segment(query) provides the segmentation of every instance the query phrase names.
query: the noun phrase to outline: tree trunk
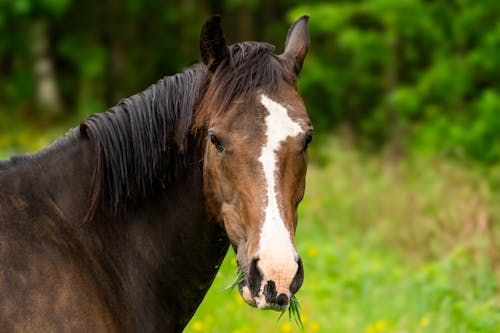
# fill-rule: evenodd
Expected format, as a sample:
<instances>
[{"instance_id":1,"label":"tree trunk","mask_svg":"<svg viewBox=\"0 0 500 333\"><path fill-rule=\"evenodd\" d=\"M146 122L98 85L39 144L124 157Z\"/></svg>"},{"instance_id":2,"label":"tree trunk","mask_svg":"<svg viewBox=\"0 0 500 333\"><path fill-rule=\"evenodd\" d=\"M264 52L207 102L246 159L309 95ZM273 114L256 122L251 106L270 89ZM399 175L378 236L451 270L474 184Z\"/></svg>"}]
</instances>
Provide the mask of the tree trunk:
<instances>
[{"instance_id":1,"label":"tree trunk","mask_svg":"<svg viewBox=\"0 0 500 333\"><path fill-rule=\"evenodd\" d=\"M53 61L50 55L49 48L48 29L46 20L39 18L34 21L32 27L32 51L36 91L36 102L44 110L52 112L60 112L62 105L54 68Z\"/></svg>"}]
</instances>

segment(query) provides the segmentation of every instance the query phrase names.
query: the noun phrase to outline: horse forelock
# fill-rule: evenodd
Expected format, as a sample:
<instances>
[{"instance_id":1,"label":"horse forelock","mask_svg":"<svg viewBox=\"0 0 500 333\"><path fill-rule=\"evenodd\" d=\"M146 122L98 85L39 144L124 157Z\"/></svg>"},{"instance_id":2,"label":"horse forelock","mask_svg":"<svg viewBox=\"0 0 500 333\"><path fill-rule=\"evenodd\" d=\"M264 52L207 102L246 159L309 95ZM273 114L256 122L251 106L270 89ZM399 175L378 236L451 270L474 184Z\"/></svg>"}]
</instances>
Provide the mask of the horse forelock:
<instances>
[{"instance_id":1,"label":"horse forelock","mask_svg":"<svg viewBox=\"0 0 500 333\"><path fill-rule=\"evenodd\" d=\"M275 93L284 82L293 85L296 79L274 52L274 46L268 43L256 42L242 42L228 46L228 56L222 60L213 74L208 74L204 93L198 106L193 125L193 132L204 135L210 120L222 115L233 101L239 98L250 100L260 88L270 94Z\"/></svg>"}]
</instances>

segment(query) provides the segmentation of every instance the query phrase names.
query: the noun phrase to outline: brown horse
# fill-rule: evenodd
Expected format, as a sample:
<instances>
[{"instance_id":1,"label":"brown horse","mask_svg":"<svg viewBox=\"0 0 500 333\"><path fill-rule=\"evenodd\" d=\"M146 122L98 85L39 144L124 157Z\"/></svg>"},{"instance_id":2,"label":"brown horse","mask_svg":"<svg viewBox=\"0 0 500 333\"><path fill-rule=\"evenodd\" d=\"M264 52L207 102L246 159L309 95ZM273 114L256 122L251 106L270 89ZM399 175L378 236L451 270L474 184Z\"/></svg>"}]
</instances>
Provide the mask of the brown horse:
<instances>
[{"instance_id":1,"label":"brown horse","mask_svg":"<svg viewBox=\"0 0 500 333\"><path fill-rule=\"evenodd\" d=\"M304 192L308 144L312 137L312 128L303 103L296 89L297 77L308 48L307 17L300 18L289 30L284 53L276 56L270 44L249 42L226 46L218 17L214 17L203 26L200 43L203 62L179 74L164 78L144 91L122 101L105 113L93 115L52 145L36 154L17 157L0 163L0 331L8 332L180 332L192 316L211 284L230 243L237 253L238 263L245 276L238 288L246 302L261 309L285 310L303 282L303 269L294 241L298 206Z\"/></svg>"}]
</instances>

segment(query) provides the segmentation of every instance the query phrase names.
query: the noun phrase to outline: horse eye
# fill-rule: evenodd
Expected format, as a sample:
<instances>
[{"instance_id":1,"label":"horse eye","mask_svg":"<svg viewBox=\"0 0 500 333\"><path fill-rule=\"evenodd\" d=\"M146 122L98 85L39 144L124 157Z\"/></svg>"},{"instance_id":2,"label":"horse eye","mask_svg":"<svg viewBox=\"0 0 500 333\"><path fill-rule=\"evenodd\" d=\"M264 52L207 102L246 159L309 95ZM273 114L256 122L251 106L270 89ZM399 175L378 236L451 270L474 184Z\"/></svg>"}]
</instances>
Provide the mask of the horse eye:
<instances>
[{"instance_id":1,"label":"horse eye","mask_svg":"<svg viewBox=\"0 0 500 333\"><path fill-rule=\"evenodd\" d=\"M312 132L310 132L306 137L304 143L304 150L307 149L308 145L309 145L313 138L314 133Z\"/></svg>"},{"instance_id":2,"label":"horse eye","mask_svg":"<svg viewBox=\"0 0 500 333\"><path fill-rule=\"evenodd\" d=\"M215 147L215 148L218 153L222 153L224 149L224 148L218 139L215 135L214 133L209 133L209 137L211 142Z\"/></svg>"}]
</instances>

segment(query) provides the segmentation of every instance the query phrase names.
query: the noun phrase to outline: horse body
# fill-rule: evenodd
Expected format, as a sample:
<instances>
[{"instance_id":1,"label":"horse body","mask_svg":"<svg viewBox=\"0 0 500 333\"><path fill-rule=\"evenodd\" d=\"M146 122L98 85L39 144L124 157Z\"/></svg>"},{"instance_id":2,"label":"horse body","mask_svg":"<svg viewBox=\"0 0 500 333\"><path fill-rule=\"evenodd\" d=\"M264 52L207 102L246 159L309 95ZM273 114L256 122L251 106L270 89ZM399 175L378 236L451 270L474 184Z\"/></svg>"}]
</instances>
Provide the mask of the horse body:
<instances>
[{"instance_id":1,"label":"horse body","mask_svg":"<svg viewBox=\"0 0 500 333\"><path fill-rule=\"evenodd\" d=\"M106 112L92 116L41 152L0 162L0 328L10 332L181 332L210 287L230 244L237 253L238 264L245 277L238 288L245 302L262 309L287 310L290 300L302 285L303 273L301 260L295 248L294 236L297 219L296 209L304 193L307 152L312 130L304 105L296 90L297 76L308 48L307 17L300 18L290 29L284 55L276 56L268 43L247 42L226 47L218 18L205 23L200 44L204 65L196 65L182 73L162 79L142 92L124 100Z\"/></svg>"}]
</instances>

